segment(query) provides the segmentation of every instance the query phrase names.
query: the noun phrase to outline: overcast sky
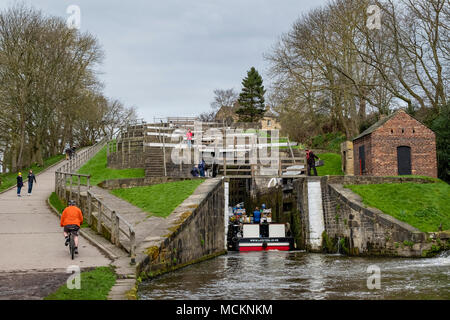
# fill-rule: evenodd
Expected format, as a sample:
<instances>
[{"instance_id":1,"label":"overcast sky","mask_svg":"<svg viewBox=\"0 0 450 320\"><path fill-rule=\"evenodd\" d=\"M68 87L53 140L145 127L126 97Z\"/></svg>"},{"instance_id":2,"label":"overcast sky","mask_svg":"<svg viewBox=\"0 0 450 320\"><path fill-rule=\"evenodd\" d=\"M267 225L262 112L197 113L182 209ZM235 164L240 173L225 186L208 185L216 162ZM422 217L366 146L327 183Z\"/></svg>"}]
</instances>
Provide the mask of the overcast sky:
<instances>
[{"instance_id":1,"label":"overcast sky","mask_svg":"<svg viewBox=\"0 0 450 320\"><path fill-rule=\"evenodd\" d=\"M210 103L213 99L213 90L217 88L224 89L233 88L239 92L241 88L241 82L252 65L262 74L266 87L271 83L267 75L268 64L263 58L263 54L270 52L271 48L282 34L289 31L294 21L303 13L326 2L326 0L164 0L157 1L131 0L126 1L100 0L26 0L25 2L31 4L49 14L68 18L67 9L69 5L78 5L81 10L81 31L87 31L96 36L101 44L106 56L101 68L101 79L104 83L106 96L119 99L127 106L136 106L140 117L150 121L155 117L178 116L194 116L210 109ZM2 10L15 2L10 0L0 0Z\"/></svg>"}]
</instances>

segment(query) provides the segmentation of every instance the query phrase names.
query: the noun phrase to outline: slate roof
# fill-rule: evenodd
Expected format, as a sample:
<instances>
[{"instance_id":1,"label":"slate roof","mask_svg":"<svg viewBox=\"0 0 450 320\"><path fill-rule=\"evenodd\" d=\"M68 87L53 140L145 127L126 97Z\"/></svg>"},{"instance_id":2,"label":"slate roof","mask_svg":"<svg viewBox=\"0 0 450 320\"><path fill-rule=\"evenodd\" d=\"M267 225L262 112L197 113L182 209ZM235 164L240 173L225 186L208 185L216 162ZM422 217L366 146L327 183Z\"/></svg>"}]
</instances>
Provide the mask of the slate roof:
<instances>
[{"instance_id":1,"label":"slate roof","mask_svg":"<svg viewBox=\"0 0 450 320\"><path fill-rule=\"evenodd\" d=\"M359 135L357 137L353 138L353 142L354 141L363 137L370 134L375 131L379 128L383 126L387 121L393 118L401 112L404 112L404 110L400 109L390 115L383 118L379 120L374 124L370 127L364 131Z\"/></svg>"}]
</instances>

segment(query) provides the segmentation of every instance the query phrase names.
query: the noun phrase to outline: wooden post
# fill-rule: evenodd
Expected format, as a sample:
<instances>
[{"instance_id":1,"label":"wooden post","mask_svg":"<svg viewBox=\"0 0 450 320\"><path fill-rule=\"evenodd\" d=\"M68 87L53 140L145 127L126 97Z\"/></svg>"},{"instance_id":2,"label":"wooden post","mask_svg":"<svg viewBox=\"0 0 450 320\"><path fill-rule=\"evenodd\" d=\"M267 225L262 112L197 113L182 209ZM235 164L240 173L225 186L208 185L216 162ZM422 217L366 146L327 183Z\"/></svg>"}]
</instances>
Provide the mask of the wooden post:
<instances>
[{"instance_id":1,"label":"wooden post","mask_svg":"<svg viewBox=\"0 0 450 320\"><path fill-rule=\"evenodd\" d=\"M80 201L81 197L81 176L78 176L78 188L77 201L77 205L79 206L81 205Z\"/></svg>"},{"instance_id":2,"label":"wooden post","mask_svg":"<svg viewBox=\"0 0 450 320\"><path fill-rule=\"evenodd\" d=\"M87 190L89 191L91 189L90 180L91 176L89 175L87 178Z\"/></svg>"},{"instance_id":3,"label":"wooden post","mask_svg":"<svg viewBox=\"0 0 450 320\"><path fill-rule=\"evenodd\" d=\"M102 232L102 221L103 207L103 203L99 200L97 200L98 205L97 222L97 232L101 234Z\"/></svg>"},{"instance_id":4,"label":"wooden post","mask_svg":"<svg viewBox=\"0 0 450 320\"><path fill-rule=\"evenodd\" d=\"M227 167L226 161L227 149L226 132L227 131L224 131L223 140L223 146L224 150L223 155L223 162L224 172L224 176L228 175L227 174L226 166Z\"/></svg>"},{"instance_id":5,"label":"wooden post","mask_svg":"<svg viewBox=\"0 0 450 320\"><path fill-rule=\"evenodd\" d=\"M117 238L118 234L117 233L119 226L117 219L119 219L118 218L115 211L112 211L111 214L111 243L117 245Z\"/></svg>"},{"instance_id":6,"label":"wooden post","mask_svg":"<svg viewBox=\"0 0 450 320\"><path fill-rule=\"evenodd\" d=\"M166 158L166 154L165 141L165 136L163 132L163 138L162 136L163 142L163 156L164 172L164 176L167 176Z\"/></svg>"},{"instance_id":7,"label":"wooden post","mask_svg":"<svg viewBox=\"0 0 450 320\"><path fill-rule=\"evenodd\" d=\"M135 235L135 231L130 229L130 254L131 260L130 264L133 265L137 264L136 263L136 257L135 252L136 244Z\"/></svg>"},{"instance_id":8,"label":"wooden post","mask_svg":"<svg viewBox=\"0 0 450 320\"><path fill-rule=\"evenodd\" d=\"M88 188L87 195L87 205L88 209L87 210L87 220L90 227L92 224L92 197L90 192Z\"/></svg>"},{"instance_id":9,"label":"wooden post","mask_svg":"<svg viewBox=\"0 0 450 320\"><path fill-rule=\"evenodd\" d=\"M124 167L124 142L123 138L121 142L122 152L122 170Z\"/></svg>"},{"instance_id":10,"label":"wooden post","mask_svg":"<svg viewBox=\"0 0 450 320\"><path fill-rule=\"evenodd\" d=\"M55 193L58 194L58 172L55 172Z\"/></svg>"},{"instance_id":11,"label":"wooden post","mask_svg":"<svg viewBox=\"0 0 450 320\"><path fill-rule=\"evenodd\" d=\"M72 200L72 191L73 177L74 176L70 175L70 187L69 191L70 189L69 195L69 199L67 200Z\"/></svg>"},{"instance_id":12,"label":"wooden post","mask_svg":"<svg viewBox=\"0 0 450 320\"><path fill-rule=\"evenodd\" d=\"M131 158L130 160L131 154L131 140L129 140L128 143L128 166L126 167L130 168L131 166Z\"/></svg>"},{"instance_id":13,"label":"wooden post","mask_svg":"<svg viewBox=\"0 0 450 320\"><path fill-rule=\"evenodd\" d=\"M281 178L282 174L282 169L281 160L281 156L279 156L278 161L278 168L279 166L278 170L278 174Z\"/></svg>"}]
</instances>

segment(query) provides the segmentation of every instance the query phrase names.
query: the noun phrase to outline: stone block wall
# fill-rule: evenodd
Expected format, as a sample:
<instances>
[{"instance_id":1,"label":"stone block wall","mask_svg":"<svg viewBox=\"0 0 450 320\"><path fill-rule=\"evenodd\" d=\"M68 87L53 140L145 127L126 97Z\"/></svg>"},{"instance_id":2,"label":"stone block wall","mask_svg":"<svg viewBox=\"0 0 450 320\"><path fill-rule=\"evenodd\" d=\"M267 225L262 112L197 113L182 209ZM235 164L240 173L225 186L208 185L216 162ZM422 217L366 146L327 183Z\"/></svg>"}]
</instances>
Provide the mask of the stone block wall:
<instances>
[{"instance_id":1,"label":"stone block wall","mask_svg":"<svg viewBox=\"0 0 450 320\"><path fill-rule=\"evenodd\" d=\"M144 154L142 150L138 152L134 151L128 153L128 151L123 153L119 152L109 154L107 158L107 164L108 168L115 169L124 169L145 168L145 161L147 157L147 153Z\"/></svg>"},{"instance_id":2,"label":"stone block wall","mask_svg":"<svg viewBox=\"0 0 450 320\"><path fill-rule=\"evenodd\" d=\"M361 198L350 190L344 188L342 185L332 184L327 185L328 196L325 214L325 221L326 239L324 239L324 248L328 251L335 252L339 245L344 253L351 255L371 255L417 257L425 256L427 252L431 249L432 243L428 241L428 237L426 233L421 232L415 228L388 215L375 208L366 208L362 203Z\"/></svg>"},{"instance_id":3,"label":"stone block wall","mask_svg":"<svg viewBox=\"0 0 450 320\"><path fill-rule=\"evenodd\" d=\"M179 214L180 218L160 246L149 247L146 251L146 255L137 266L137 274L144 278L150 277L216 256L226 252L225 247L224 189L222 179L217 178L209 180L200 186L205 188L201 195L190 197L179 207L171 214Z\"/></svg>"},{"instance_id":4,"label":"stone block wall","mask_svg":"<svg viewBox=\"0 0 450 320\"><path fill-rule=\"evenodd\" d=\"M354 153L353 146L353 142L349 141L346 141L341 144L341 154L342 164L341 168L343 172L347 175L354 175L354 158L353 160Z\"/></svg>"}]
</instances>

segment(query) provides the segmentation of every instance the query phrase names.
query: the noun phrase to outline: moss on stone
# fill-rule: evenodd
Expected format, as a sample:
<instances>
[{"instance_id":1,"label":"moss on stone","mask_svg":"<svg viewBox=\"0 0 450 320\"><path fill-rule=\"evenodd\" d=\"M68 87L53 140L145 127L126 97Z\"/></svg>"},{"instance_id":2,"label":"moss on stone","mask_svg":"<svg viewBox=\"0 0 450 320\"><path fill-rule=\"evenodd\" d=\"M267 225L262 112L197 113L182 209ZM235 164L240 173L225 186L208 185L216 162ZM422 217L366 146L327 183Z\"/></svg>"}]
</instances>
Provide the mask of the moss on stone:
<instances>
[{"instance_id":1,"label":"moss on stone","mask_svg":"<svg viewBox=\"0 0 450 320\"><path fill-rule=\"evenodd\" d=\"M160 253L160 251L159 247L155 246L153 246L146 249L145 252L151 259L151 261L155 261L158 257Z\"/></svg>"},{"instance_id":2,"label":"moss on stone","mask_svg":"<svg viewBox=\"0 0 450 320\"><path fill-rule=\"evenodd\" d=\"M336 252L336 248L335 243L328 235L326 231L323 231L322 234L322 250L328 253L332 253Z\"/></svg>"}]
</instances>

